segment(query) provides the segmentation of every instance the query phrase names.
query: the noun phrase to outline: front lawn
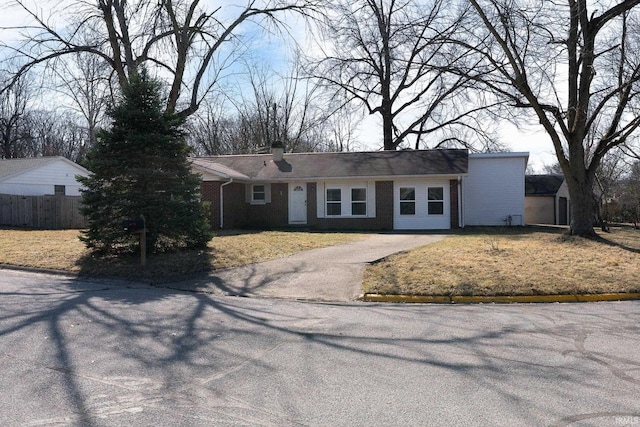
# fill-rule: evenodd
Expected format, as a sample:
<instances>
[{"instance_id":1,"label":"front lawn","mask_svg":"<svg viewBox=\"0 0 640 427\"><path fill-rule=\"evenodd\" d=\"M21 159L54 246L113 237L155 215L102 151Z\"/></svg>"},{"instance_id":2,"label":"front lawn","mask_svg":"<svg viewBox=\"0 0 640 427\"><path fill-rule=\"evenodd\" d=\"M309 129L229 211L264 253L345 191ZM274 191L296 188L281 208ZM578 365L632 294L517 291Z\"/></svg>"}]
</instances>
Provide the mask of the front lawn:
<instances>
[{"instance_id":1,"label":"front lawn","mask_svg":"<svg viewBox=\"0 0 640 427\"><path fill-rule=\"evenodd\" d=\"M366 237L361 233L320 233L277 231L224 231L212 239L205 251L186 251L148 256L146 268L141 269L139 256L122 259L114 258L99 259L93 258L78 238L79 230L38 230L0 229L0 264L4 264L58 270L87 275L99 275L137 279L172 280L183 278L188 275L284 257L305 250L343 243Z\"/></svg>"},{"instance_id":2,"label":"front lawn","mask_svg":"<svg viewBox=\"0 0 640 427\"><path fill-rule=\"evenodd\" d=\"M597 241L567 236L559 229L526 228L468 229L456 233L442 241L405 253L394 255L368 268L364 280L364 292L369 293L414 295L522 295L623 292L640 292L640 231L629 228L612 228L611 233L600 233L601 238Z\"/></svg>"}]
</instances>

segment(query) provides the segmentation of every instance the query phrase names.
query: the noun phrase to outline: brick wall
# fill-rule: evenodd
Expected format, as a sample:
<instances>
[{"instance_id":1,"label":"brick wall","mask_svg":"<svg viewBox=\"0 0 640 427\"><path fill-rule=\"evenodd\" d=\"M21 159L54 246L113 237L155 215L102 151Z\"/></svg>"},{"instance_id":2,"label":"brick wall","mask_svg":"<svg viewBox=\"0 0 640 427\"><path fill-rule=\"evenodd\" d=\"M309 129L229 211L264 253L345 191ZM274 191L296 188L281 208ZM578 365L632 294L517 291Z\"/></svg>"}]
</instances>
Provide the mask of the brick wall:
<instances>
[{"instance_id":1,"label":"brick wall","mask_svg":"<svg viewBox=\"0 0 640 427\"><path fill-rule=\"evenodd\" d=\"M459 228L459 217L458 194L458 180L450 180L450 217L451 229Z\"/></svg>"},{"instance_id":2,"label":"brick wall","mask_svg":"<svg viewBox=\"0 0 640 427\"><path fill-rule=\"evenodd\" d=\"M394 200L393 185L393 181L376 181L376 219L381 229L392 230L393 228Z\"/></svg>"},{"instance_id":3,"label":"brick wall","mask_svg":"<svg viewBox=\"0 0 640 427\"><path fill-rule=\"evenodd\" d=\"M271 203L264 205L252 205L246 202L245 194L246 188L244 183L232 183L223 187L224 197L224 229L239 228L280 228L288 226L288 185L285 183L271 184ZM210 215L209 219L213 229L220 229L220 187L225 182L217 181L202 181L201 186L202 200L210 203Z\"/></svg>"},{"instance_id":4,"label":"brick wall","mask_svg":"<svg viewBox=\"0 0 640 427\"><path fill-rule=\"evenodd\" d=\"M248 205L245 200L245 185L240 183L232 183L223 187L224 197L224 229L239 228L246 228L247 210Z\"/></svg>"},{"instance_id":5,"label":"brick wall","mask_svg":"<svg viewBox=\"0 0 640 427\"><path fill-rule=\"evenodd\" d=\"M221 182L217 181L201 181L201 197L203 201L209 203L210 210L210 214L209 219L212 229L219 229L220 223L219 189L220 189Z\"/></svg>"},{"instance_id":6,"label":"brick wall","mask_svg":"<svg viewBox=\"0 0 640 427\"><path fill-rule=\"evenodd\" d=\"M288 183L271 183L271 203L263 205L247 205L246 212L246 222L245 227L250 228L280 228L288 226Z\"/></svg>"},{"instance_id":7,"label":"brick wall","mask_svg":"<svg viewBox=\"0 0 640 427\"><path fill-rule=\"evenodd\" d=\"M244 195L245 188L243 184L233 183L223 187L224 197L224 229L243 227L245 226L246 211ZM225 183L221 181L201 181L201 194L202 200L210 204L210 214L209 218L212 229L220 229L220 191L221 185Z\"/></svg>"},{"instance_id":8,"label":"brick wall","mask_svg":"<svg viewBox=\"0 0 640 427\"><path fill-rule=\"evenodd\" d=\"M224 228L277 228L288 227L288 183L277 183L271 184L271 203L264 205L252 205L247 203L245 197L245 184L233 183L224 187ZM317 188L316 183L307 183L307 206L308 228L324 230L337 229L362 230L393 230L393 181L376 181L376 218L317 218ZM220 205L219 200L221 181L205 181L201 184L202 200L210 203L210 219L213 229L220 229Z\"/></svg>"}]
</instances>

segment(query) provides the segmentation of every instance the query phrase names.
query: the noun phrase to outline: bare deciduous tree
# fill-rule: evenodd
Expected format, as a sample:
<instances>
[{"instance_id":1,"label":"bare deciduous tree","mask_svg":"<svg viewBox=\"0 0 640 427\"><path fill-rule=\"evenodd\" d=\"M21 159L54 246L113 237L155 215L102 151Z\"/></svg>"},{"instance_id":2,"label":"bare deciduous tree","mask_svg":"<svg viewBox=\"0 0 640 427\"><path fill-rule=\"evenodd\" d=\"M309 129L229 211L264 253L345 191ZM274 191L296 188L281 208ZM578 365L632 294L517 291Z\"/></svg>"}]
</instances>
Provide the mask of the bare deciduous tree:
<instances>
[{"instance_id":1,"label":"bare deciduous tree","mask_svg":"<svg viewBox=\"0 0 640 427\"><path fill-rule=\"evenodd\" d=\"M224 6L198 0L98 0L94 3L78 0L62 3L47 16L42 16L40 9L22 0L12 0L12 4L30 16L34 23L32 28L19 28L30 35L21 45L4 45L4 49L13 51L12 58L20 58L23 64L12 83L21 75L39 65L55 67L57 59L82 52L97 57L107 65L121 86L126 84L143 64L168 80L169 91L166 102L166 112L178 112L183 118L194 113L215 84L223 63L218 62L233 50L231 46L240 46L239 36L241 25L251 23L261 27L284 28L281 17L288 12L306 15L313 12L321 0L248 0L244 7Z\"/></svg>"},{"instance_id":2,"label":"bare deciduous tree","mask_svg":"<svg viewBox=\"0 0 640 427\"><path fill-rule=\"evenodd\" d=\"M416 1L412 0L342 0L334 3L322 30L321 59L312 62L311 74L320 79L346 103L356 102L364 105L367 112L381 116L384 149L393 150L407 143L407 139L412 138L416 149L422 145L433 147L463 143L454 136L445 137L440 141L424 141L423 136L428 135L433 138L450 128L471 129L481 134L485 128L472 120L486 105L465 96L470 81L467 77L448 73L445 66L465 59L469 49L443 43L458 31L465 6L457 7L462 3L439 0Z\"/></svg>"},{"instance_id":3,"label":"bare deciduous tree","mask_svg":"<svg viewBox=\"0 0 640 427\"><path fill-rule=\"evenodd\" d=\"M28 142L25 137L25 133L26 129L25 124L28 103L32 94L27 83L28 75L16 80L10 89L0 94L0 158L4 159L22 157L26 156L28 152Z\"/></svg>"},{"instance_id":4,"label":"bare deciduous tree","mask_svg":"<svg viewBox=\"0 0 640 427\"><path fill-rule=\"evenodd\" d=\"M249 85L252 89L251 98L241 97L240 102L235 104L238 114L248 123L253 122L255 126L252 131L256 140L262 141L262 148L268 148L276 141L283 142L285 150L289 152L302 151L316 151L322 147L323 142L314 138L319 135L313 131L318 128L327 120L331 112L321 107L317 91L317 87L314 82L300 77L300 65L296 56L289 66L287 73L283 74L278 73L274 75L269 69L252 66L247 63L247 74Z\"/></svg>"},{"instance_id":5,"label":"bare deciduous tree","mask_svg":"<svg viewBox=\"0 0 640 427\"><path fill-rule=\"evenodd\" d=\"M81 52L67 57L64 61L59 61L60 68L56 71L62 83L60 92L72 99L71 109L83 117L86 124L87 139L84 150L94 145L96 140L96 131L103 120L105 111L109 102L113 103L113 91L107 65L95 56Z\"/></svg>"},{"instance_id":6,"label":"bare deciduous tree","mask_svg":"<svg viewBox=\"0 0 640 427\"><path fill-rule=\"evenodd\" d=\"M617 2L590 2L586 0L568 0L564 2L512 0L469 0L475 11L475 18L468 21L466 31L457 33L456 42L464 47L476 49L478 60L475 66L457 70L460 74L482 83L486 89L508 102L513 109L523 109L533 114L551 139L560 165L567 181L572 203L571 234L593 236L597 208L593 192L597 169L608 151L627 142L636 132L640 124L639 82L640 78L640 37L637 6L640 0L625 0Z\"/></svg>"}]
</instances>

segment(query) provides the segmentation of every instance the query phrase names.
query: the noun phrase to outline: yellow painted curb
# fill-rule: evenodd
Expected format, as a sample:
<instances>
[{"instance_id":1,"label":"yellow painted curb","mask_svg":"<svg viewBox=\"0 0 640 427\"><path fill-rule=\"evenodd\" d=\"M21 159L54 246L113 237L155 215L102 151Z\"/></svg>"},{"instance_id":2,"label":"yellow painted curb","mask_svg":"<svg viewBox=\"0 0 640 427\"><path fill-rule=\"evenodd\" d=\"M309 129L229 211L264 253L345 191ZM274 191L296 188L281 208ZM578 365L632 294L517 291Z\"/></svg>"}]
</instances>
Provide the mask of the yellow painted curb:
<instances>
[{"instance_id":1,"label":"yellow painted curb","mask_svg":"<svg viewBox=\"0 0 640 427\"><path fill-rule=\"evenodd\" d=\"M406 303L430 303L445 304L460 303L464 304L481 303L544 303L557 302L561 303L578 302L589 302L610 301L633 300L640 299L640 293L618 293L596 294L549 295L525 295L503 296L444 296L410 295L392 295L367 293L362 295L360 299L366 302L383 302Z\"/></svg>"}]
</instances>

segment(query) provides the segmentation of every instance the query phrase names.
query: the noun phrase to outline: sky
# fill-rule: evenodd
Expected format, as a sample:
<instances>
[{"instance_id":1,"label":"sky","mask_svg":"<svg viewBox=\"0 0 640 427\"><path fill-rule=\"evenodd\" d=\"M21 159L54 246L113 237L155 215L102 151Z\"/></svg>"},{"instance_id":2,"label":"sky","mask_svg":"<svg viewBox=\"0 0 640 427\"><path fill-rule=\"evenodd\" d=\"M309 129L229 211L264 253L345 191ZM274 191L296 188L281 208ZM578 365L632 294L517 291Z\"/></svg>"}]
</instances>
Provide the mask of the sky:
<instances>
[{"instance_id":1,"label":"sky","mask_svg":"<svg viewBox=\"0 0 640 427\"><path fill-rule=\"evenodd\" d=\"M544 166L556 163L553 147L549 138L543 130L532 127L523 130L519 130L509 123L505 122L501 125L500 137L502 141L511 151L524 152L529 152L529 165L532 172L542 173ZM358 146L363 150L375 150L381 148L381 139L382 128L377 117L365 116L358 128ZM2 2L0 6L0 27L18 26L28 21L28 17L17 8L11 8L7 2ZM271 37L264 39L258 46L264 48L271 60L282 57L284 46L280 46L277 37ZM304 25L288 18L287 23L291 25L290 29L293 37L299 40L305 36ZM38 9L45 12L50 5L60 6L60 0L26 0L26 4L37 5ZM7 42L20 37L17 31L9 32L5 30L0 33L3 42ZM202 3L219 4L244 4L244 0L232 1L222 1L204 0ZM257 51L256 44L251 51ZM74 0L62 0L69 3Z\"/></svg>"}]
</instances>

